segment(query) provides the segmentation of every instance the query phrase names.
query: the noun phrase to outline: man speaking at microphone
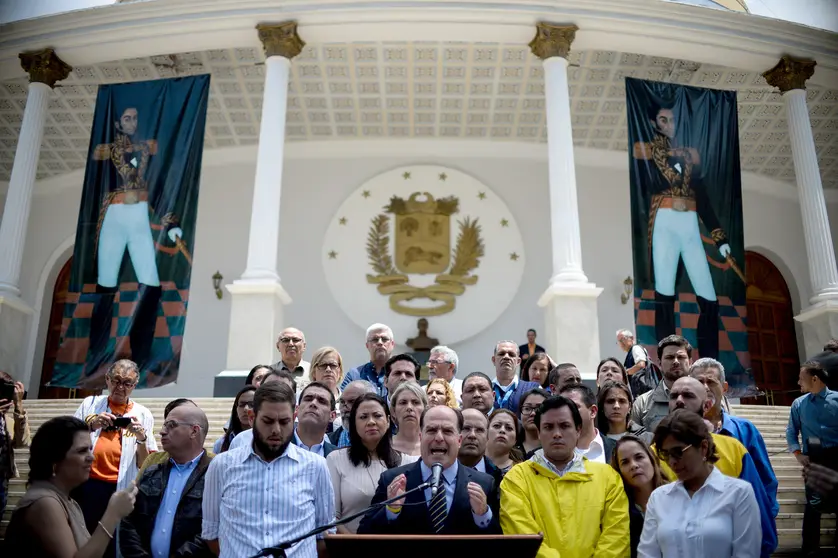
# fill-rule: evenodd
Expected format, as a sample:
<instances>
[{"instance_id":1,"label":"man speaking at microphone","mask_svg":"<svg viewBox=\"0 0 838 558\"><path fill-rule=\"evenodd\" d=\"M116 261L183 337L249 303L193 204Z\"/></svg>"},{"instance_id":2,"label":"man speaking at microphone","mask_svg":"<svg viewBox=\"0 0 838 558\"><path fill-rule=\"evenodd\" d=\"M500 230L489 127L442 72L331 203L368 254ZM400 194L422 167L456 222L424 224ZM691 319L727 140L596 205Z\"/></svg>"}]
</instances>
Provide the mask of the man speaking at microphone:
<instances>
[{"instance_id":1,"label":"man speaking at microphone","mask_svg":"<svg viewBox=\"0 0 838 558\"><path fill-rule=\"evenodd\" d=\"M462 439L463 417L460 411L446 406L437 406L425 410L420 419L421 459L415 463L388 470L381 475L372 505L400 495L406 497L369 512L359 524L358 534L438 534L443 535L500 534L497 488L491 476L459 464L457 458ZM429 486L421 490L410 491L427 482Z\"/></svg>"}]
</instances>

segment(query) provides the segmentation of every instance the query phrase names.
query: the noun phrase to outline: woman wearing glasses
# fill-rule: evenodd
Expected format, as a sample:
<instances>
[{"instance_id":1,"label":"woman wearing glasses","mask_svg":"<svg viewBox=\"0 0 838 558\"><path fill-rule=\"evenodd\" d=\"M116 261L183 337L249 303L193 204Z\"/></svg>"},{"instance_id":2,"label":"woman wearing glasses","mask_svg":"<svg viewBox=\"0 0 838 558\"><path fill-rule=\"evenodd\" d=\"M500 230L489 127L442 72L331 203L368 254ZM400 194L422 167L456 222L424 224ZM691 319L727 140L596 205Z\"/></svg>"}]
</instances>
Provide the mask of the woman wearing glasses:
<instances>
[{"instance_id":1,"label":"woman wearing glasses","mask_svg":"<svg viewBox=\"0 0 838 558\"><path fill-rule=\"evenodd\" d=\"M252 427L251 416L249 412L252 408L254 395L257 388L252 385L247 385L239 391L234 401L229 422L229 426L226 430L225 434L214 443L213 450L215 454L219 454L228 450L233 439L238 434L244 431L248 430Z\"/></svg>"},{"instance_id":2,"label":"woman wearing glasses","mask_svg":"<svg viewBox=\"0 0 838 558\"><path fill-rule=\"evenodd\" d=\"M340 399L341 392L339 387L344 377L344 373L341 354L333 347L327 346L319 349L313 355L310 366L312 381L323 383L331 390L334 395L336 401ZM332 427L326 431L330 432L341 425L342 421L339 408L338 407Z\"/></svg>"},{"instance_id":3,"label":"woman wearing glasses","mask_svg":"<svg viewBox=\"0 0 838 558\"><path fill-rule=\"evenodd\" d=\"M115 362L104 375L109 394L86 397L75 413L75 417L81 419L88 425L94 460L91 466L89 479L73 491L73 497L81 507L88 532L94 532L103 516L111 497L116 491L126 489L137 477L139 469L150 452L157 451L157 446L153 435L154 421L152 413L142 405L129 398L139 380L139 368L133 361L124 359ZM113 540L104 556L115 556L115 548Z\"/></svg>"},{"instance_id":4,"label":"woman wearing glasses","mask_svg":"<svg viewBox=\"0 0 838 558\"><path fill-rule=\"evenodd\" d=\"M520 415L520 421L522 433L521 443L517 446L527 461L542 446L539 438L538 429L535 424L535 413L539 406L550 396L548 392L540 388L536 388L525 393L521 400Z\"/></svg>"},{"instance_id":5,"label":"woman wearing glasses","mask_svg":"<svg viewBox=\"0 0 838 558\"><path fill-rule=\"evenodd\" d=\"M760 556L762 537L759 508L751 484L722 474L714 465L718 457L713 439L703 419L697 413L681 408L662 419L655 431L655 445L661 460L667 462L677 476L677 482L661 486L653 491L647 504L644 525L638 549L638 557L683 558L756 558Z\"/></svg>"}]
</instances>

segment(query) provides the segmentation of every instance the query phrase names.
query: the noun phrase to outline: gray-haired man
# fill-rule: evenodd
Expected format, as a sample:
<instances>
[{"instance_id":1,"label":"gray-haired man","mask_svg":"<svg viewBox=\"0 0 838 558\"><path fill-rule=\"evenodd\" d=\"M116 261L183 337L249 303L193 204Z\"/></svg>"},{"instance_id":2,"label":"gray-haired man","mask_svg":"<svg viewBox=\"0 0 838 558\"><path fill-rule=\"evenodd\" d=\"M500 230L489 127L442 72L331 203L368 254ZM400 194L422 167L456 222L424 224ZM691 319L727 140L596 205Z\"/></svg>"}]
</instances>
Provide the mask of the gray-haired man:
<instances>
[{"instance_id":1,"label":"gray-haired man","mask_svg":"<svg viewBox=\"0 0 838 558\"><path fill-rule=\"evenodd\" d=\"M430 371L430 379L439 378L445 379L449 384L455 393L458 404L462 404L462 380L456 377L459 362L457 353L446 346L437 346L431 349L430 358L428 364Z\"/></svg>"}]
</instances>

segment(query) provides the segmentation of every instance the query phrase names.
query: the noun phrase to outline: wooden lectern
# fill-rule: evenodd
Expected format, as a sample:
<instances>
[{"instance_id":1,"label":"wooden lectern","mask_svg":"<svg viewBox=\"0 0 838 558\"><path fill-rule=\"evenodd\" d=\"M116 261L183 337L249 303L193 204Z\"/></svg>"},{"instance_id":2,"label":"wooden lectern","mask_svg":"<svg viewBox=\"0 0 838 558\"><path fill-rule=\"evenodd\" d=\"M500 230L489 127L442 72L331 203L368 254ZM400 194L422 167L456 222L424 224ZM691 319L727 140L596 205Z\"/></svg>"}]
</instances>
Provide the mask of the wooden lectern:
<instances>
[{"instance_id":1,"label":"wooden lectern","mask_svg":"<svg viewBox=\"0 0 838 558\"><path fill-rule=\"evenodd\" d=\"M389 556L400 558L440 558L446 556L458 556L476 558L535 558L543 538L542 535L459 535L455 536L435 535L362 535L328 534L324 537L330 556L366 556L370 557Z\"/></svg>"}]
</instances>

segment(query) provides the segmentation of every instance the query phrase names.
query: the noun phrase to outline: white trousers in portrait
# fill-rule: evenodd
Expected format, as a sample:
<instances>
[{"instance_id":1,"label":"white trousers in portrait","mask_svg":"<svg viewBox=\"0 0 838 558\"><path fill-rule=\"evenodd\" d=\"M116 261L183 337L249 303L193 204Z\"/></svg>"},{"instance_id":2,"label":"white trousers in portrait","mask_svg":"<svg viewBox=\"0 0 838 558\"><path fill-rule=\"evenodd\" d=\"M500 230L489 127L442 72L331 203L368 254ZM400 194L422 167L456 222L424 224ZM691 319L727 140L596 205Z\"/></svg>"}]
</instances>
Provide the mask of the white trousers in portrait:
<instances>
[{"instance_id":1,"label":"white trousers in portrait","mask_svg":"<svg viewBox=\"0 0 838 558\"><path fill-rule=\"evenodd\" d=\"M710 301L716 301L716 294L699 227L698 215L695 211L678 211L668 208L661 208L656 211L652 240L652 252L655 281L655 290L662 295L675 296L676 276L679 259L683 259L686 270L696 295Z\"/></svg>"},{"instance_id":2,"label":"white trousers in portrait","mask_svg":"<svg viewBox=\"0 0 838 558\"><path fill-rule=\"evenodd\" d=\"M149 216L148 202L140 202L135 204L112 204L108 207L100 230L98 244L98 284L104 287L116 287L118 283L118 275L125 250L127 250L139 283L155 287L160 285Z\"/></svg>"}]
</instances>

